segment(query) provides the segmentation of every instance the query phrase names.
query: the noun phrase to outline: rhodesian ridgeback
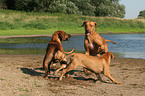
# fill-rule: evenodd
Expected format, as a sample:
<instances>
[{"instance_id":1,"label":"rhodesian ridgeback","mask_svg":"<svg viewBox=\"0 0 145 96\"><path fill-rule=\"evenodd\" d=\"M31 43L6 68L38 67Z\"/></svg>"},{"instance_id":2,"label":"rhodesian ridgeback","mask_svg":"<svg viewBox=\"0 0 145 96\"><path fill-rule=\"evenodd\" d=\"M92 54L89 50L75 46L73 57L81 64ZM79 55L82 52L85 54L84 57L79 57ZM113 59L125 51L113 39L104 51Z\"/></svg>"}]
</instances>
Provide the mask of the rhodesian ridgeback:
<instances>
[{"instance_id":1,"label":"rhodesian ridgeback","mask_svg":"<svg viewBox=\"0 0 145 96\"><path fill-rule=\"evenodd\" d=\"M106 41L111 42L115 44L116 44L116 43L110 40L106 40L98 34L95 30L95 25L97 30L97 23L92 21L83 21L85 22L81 25L84 26L85 26L85 36L84 45L86 52L87 56L88 55L96 56L95 55L101 56L98 54L105 54L103 53L108 52L108 46L106 42Z\"/></svg>"},{"instance_id":2,"label":"rhodesian ridgeback","mask_svg":"<svg viewBox=\"0 0 145 96\"><path fill-rule=\"evenodd\" d=\"M63 75L70 71L75 69L76 67L81 66L82 66L88 70L94 73L95 73L99 80L103 81L104 82L100 76L100 73L102 73L112 81L117 84L121 84L121 82L116 81L110 74L109 68L110 66L111 58L114 58L114 56L111 52L107 52L101 56L99 57L95 57L93 56L80 53L72 53L67 56L64 56L66 55L62 52L58 51L55 55L55 57L58 59L65 60L67 59L63 59L69 57L69 56L73 56L72 60L68 66L66 68L66 66L64 63L57 71L56 69L55 75L60 69L64 69L63 70L59 79L60 80L62 80Z\"/></svg>"},{"instance_id":3,"label":"rhodesian ridgeback","mask_svg":"<svg viewBox=\"0 0 145 96\"><path fill-rule=\"evenodd\" d=\"M54 61L55 58L54 57L55 53L59 50L65 53L72 53L74 49L70 52L64 52L63 45L62 47L61 41L70 40L68 39L72 36L69 34L67 34L63 31L60 30L56 31L53 35L51 40L47 46L46 52L45 56L43 60L43 68L45 69L45 73L43 77L45 78L50 72L50 66Z\"/></svg>"}]
</instances>

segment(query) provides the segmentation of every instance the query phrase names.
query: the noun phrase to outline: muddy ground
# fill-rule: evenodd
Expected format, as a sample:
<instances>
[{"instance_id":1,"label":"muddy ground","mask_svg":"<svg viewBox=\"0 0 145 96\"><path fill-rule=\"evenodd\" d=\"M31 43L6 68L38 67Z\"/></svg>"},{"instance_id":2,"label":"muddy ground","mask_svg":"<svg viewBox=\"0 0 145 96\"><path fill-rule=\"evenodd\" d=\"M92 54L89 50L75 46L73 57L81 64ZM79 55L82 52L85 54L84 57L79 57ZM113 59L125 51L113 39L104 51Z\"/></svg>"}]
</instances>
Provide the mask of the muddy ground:
<instances>
[{"instance_id":1,"label":"muddy ground","mask_svg":"<svg viewBox=\"0 0 145 96\"><path fill-rule=\"evenodd\" d=\"M79 67L72 72L71 73L69 78L63 78L63 80L58 82L58 78L60 74L60 71L57 75L53 75L54 70L59 66L54 64L52 67L53 70L52 70L50 75L46 78L43 78L42 75L44 74L44 70L42 68L42 64L43 56L37 55L0 55L0 96L77 96L129 96L144 96L145 94L145 60L141 59L135 59L115 58L117 59L111 61L110 68L110 72L113 77L118 81L122 82L122 84L114 84L107 78L102 74L102 78L108 82L108 83L101 82L96 80L96 76L93 74L87 76L83 73L82 68L83 67Z\"/></svg>"}]
</instances>

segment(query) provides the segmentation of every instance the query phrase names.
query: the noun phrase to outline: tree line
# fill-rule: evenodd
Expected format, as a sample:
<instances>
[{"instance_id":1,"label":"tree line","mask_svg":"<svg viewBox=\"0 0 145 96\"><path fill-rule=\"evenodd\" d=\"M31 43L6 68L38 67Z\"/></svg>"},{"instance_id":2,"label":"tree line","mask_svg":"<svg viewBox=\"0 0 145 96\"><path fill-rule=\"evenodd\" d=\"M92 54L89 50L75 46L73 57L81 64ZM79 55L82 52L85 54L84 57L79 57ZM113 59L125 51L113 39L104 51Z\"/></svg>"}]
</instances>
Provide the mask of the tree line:
<instances>
[{"instance_id":1,"label":"tree line","mask_svg":"<svg viewBox=\"0 0 145 96\"><path fill-rule=\"evenodd\" d=\"M138 18L141 19L145 19L145 10L143 10L139 12Z\"/></svg>"},{"instance_id":2,"label":"tree line","mask_svg":"<svg viewBox=\"0 0 145 96\"><path fill-rule=\"evenodd\" d=\"M2 0L3 7L6 9L15 10L23 11L34 12L45 12L58 13L75 14L85 15L92 16L110 16L123 18L125 15L125 6L119 3L120 0Z\"/></svg>"}]
</instances>

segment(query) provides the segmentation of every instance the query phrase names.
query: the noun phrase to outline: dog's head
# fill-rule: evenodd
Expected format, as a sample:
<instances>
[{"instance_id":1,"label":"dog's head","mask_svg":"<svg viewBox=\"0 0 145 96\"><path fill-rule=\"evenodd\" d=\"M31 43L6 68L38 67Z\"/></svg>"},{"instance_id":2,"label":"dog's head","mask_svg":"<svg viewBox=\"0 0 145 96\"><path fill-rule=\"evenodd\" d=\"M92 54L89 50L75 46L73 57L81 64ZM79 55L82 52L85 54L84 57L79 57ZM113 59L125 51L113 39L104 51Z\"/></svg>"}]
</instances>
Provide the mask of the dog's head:
<instances>
[{"instance_id":1,"label":"dog's head","mask_svg":"<svg viewBox=\"0 0 145 96\"><path fill-rule=\"evenodd\" d=\"M95 31L95 25L97 30L97 23L92 21L84 21L82 25L83 26L85 26L85 35L89 35L93 32Z\"/></svg>"},{"instance_id":2,"label":"dog's head","mask_svg":"<svg viewBox=\"0 0 145 96\"><path fill-rule=\"evenodd\" d=\"M114 53L108 52L105 53L101 56L108 57L115 59L114 55L112 54Z\"/></svg>"},{"instance_id":3,"label":"dog's head","mask_svg":"<svg viewBox=\"0 0 145 96\"><path fill-rule=\"evenodd\" d=\"M66 32L59 30L57 31L53 34L57 34L59 39L60 39L60 41L70 40L68 39L72 36L70 34L66 34Z\"/></svg>"},{"instance_id":4,"label":"dog's head","mask_svg":"<svg viewBox=\"0 0 145 96\"><path fill-rule=\"evenodd\" d=\"M101 49L101 47L98 48L98 53L101 55L105 54L105 49Z\"/></svg>"},{"instance_id":5,"label":"dog's head","mask_svg":"<svg viewBox=\"0 0 145 96\"><path fill-rule=\"evenodd\" d=\"M54 58L55 60L55 62L59 62L65 64L63 63L67 63L67 59L65 53L62 52L58 50L55 54Z\"/></svg>"}]
</instances>

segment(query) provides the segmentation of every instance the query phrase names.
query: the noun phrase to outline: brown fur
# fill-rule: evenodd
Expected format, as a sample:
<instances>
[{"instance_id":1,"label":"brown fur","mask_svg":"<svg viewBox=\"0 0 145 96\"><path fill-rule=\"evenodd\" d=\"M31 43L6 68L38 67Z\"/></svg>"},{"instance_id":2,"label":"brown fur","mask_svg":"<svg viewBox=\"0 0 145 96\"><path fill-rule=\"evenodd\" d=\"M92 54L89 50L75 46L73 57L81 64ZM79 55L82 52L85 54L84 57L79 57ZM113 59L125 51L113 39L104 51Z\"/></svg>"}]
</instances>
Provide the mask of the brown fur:
<instances>
[{"instance_id":1,"label":"brown fur","mask_svg":"<svg viewBox=\"0 0 145 96\"><path fill-rule=\"evenodd\" d=\"M96 56L95 55L101 56L97 54L101 53L99 54L103 54L107 52L108 52L108 46L106 42L106 41L111 42L115 44L116 44L116 43L110 40L106 40L98 34L95 30L95 25L97 30L97 23L92 21L84 21L83 25L81 26L85 26L85 36L84 45L86 52L87 56L88 55Z\"/></svg>"},{"instance_id":2,"label":"brown fur","mask_svg":"<svg viewBox=\"0 0 145 96\"><path fill-rule=\"evenodd\" d=\"M66 64L65 66L63 65L57 70L56 70L55 74L60 70L62 69L63 70L59 79L60 80L62 80L63 75L70 71L75 69L76 67L81 66L82 66L88 70L89 70L94 73L95 73L99 80L103 81L100 76L100 73L102 73L106 76L112 81L117 84L121 84L121 82L116 81L110 74L109 68L111 60L111 58L114 58L114 56L111 52L107 52L101 56L100 57L96 57L80 53L74 53L70 54L67 56L65 56L65 54L59 51L58 50L57 55L56 53L58 59L63 59L58 57L63 57L66 58L73 55L73 59L71 63L67 66L67 68L64 67L66 67ZM59 53L59 56L58 55ZM65 69L64 69L63 68L65 68Z\"/></svg>"},{"instance_id":3,"label":"brown fur","mask_svg":"<svg viewBox=\"0 0 145 96\"><path fill-rule=\"evenodd\" d=\"M45 69L45 73L43 77L45 78L50 72L50 66L54 61L54 57L55 53L59 50L63 52L64 52L63 45L62 47L61 41L63 41L67 40L71 37L70 34L67 34L63 31L60 30L56 31L53 35L51 40L47 46L46 52L45 56L43 60L43 68ZM73 51L69 52L67 53L71 53L74 51L72 50Z\"/></svg>"}]
</instances>

